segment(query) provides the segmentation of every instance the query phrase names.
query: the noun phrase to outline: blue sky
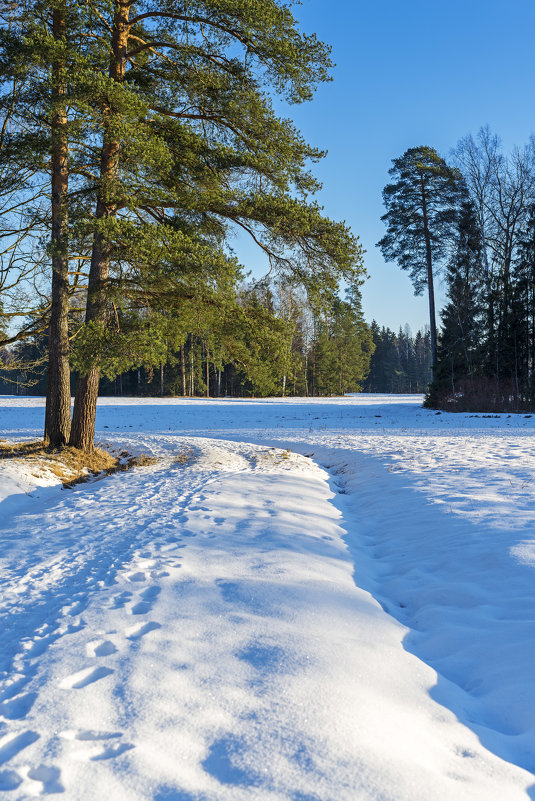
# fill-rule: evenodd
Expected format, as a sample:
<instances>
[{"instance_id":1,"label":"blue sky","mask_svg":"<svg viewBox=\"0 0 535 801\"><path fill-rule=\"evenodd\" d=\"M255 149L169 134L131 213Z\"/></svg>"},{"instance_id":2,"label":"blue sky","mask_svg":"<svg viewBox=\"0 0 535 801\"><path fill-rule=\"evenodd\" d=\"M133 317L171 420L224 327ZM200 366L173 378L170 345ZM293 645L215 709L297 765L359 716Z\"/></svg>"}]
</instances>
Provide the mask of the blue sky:
<instances>
[{"instance_id":1,"label":"blue sky","mask_svg":"<svg viewBox=\"0 0 535 801\"><path fill-rule=\"evenodd\" d=\"M447 0L371 0L367 3L349 0L304 0L292 10L306 32L314 32L333 47L334 81L321 87L312 103L287 109L308 141L329 151L328 157L314 169L325 185L319 199L329 217L346 220L367 250L366 263L370 277L363 289L365 316L396 329L408 322L414 331L428 320L427 297L414 298L411 283L396 265L385 264L375 244L384 233L381 191L387 181L392 159L411 147L424 144L434 147L445 157L461 137L487 124L500 136L506 149L525 144L535 128L535 0Z\"/></svg>"}]
</instances>

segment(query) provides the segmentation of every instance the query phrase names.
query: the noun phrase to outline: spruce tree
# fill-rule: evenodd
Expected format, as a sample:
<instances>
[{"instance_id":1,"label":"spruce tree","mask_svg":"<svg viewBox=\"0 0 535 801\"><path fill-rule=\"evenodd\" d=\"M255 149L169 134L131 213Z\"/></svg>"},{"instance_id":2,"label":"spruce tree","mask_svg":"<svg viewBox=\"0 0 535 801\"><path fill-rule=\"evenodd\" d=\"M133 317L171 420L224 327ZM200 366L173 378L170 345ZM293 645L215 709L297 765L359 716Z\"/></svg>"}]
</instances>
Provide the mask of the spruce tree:
<instances>
[{"instance_id":1,"label":"spruce tree","mask_svg":"<svg viewBox=\"0 0 535 801\"><path fill-rule=\"evenodd\" d=\"M512 309L512 316L516 347L513 356L519 379L519 388L527 402L532 406L535 401L535 205L529 208L527 219L521 233L516 261L514 267L514 279Z\"/></svg>"},{"instance_id":2,"label":"spruce tree","mask_svg":"<svg viewBox=\"0 0 535 801\"><path fill-rule=\"evenodd\" d=\"M317 387L320 394L343 395L348 392L358 392L369 371L370 359L374 349L372 334L362 315L360 294L357 287L347 293L347 300L336 299L329 310L319 321L317 336L315 344L316 376Z\"/></svg>"},{"instance_id":3,"label":"spruce tree","mask_svg":"<svg viewBox=\"0 0 535 801\"><path fill-rule=\"evenodd\" d=\"M442 313L442 328L439 340L437 367L430 393L430 404L445 392L455 399L459 381L464 378L467 390L475 375L482 372L484 359L484 314L483 303L484 291L482 241L476 212L471 201L466 197L461 207L459 216L457 242L447 266L446 281L448 302Z\"/></svg>"}]
</instances>

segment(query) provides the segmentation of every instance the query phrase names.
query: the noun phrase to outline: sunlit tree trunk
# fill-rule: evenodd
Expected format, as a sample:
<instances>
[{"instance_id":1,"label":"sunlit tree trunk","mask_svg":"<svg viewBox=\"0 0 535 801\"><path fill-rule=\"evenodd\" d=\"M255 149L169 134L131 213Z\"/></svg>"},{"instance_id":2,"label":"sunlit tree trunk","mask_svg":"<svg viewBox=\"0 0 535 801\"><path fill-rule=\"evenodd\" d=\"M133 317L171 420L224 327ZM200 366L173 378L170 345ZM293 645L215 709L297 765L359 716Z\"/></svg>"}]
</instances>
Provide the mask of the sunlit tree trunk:
<instances>
[{"instance_id":1,"label":"sunlit tree trunk","mask_svg":"<svg viewBox=\"0 0 535 801\"><path fill-rule=\"evenodd\" d=\"M48 336L48 367L44 441L46 446L55 447L64 445L69 441L71 414L68 320L69 301L68 254L68 146L66 96L66 65L62 52L53 66L52 110L51 123L52 150L51 155L52 222L51 226L52 270L51 315ZM53 9L53 36L59 46L66 41L66 10L63 4Z\"/></svg>"},{"instance_id":2,"label":"sunlit tree trunk","mask_svg":"<svg viewBox=\"0 0 535 801\"><path fill-rule=\"evenodd\" d=\"M75 400L70 444L85 451L91 451L94 446L95 420L100 376L100 367L95 363L79 378ZM119 173L120 140L115 133L110 134L114 116L113 109L108 108L104 110L104 141L102 150L100 174L100 187L95 217L97 221L114 216L117 210L114 195ZM109 275L111 255L111 246L106 234L98 230L94 237L88 285L88 300L86 310L86 323L95 322L104 323L106 319L106 297L105 290ZM112 80L122 82L125 74L127 45L128 41L130 4L116 0L115 7L109 75Z\"/></svg>"}]
</instances>

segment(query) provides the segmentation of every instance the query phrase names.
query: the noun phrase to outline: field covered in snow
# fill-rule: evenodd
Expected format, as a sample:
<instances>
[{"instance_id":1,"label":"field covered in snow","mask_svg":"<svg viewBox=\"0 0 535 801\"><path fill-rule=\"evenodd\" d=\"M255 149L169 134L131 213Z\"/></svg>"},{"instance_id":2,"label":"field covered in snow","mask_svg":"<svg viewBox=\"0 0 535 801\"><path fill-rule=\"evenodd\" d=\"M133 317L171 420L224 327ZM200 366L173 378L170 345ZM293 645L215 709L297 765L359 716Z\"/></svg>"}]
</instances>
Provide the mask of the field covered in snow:
<instances>
[{"instance_id":1,"label":"field covered in snow","mask_svg":"<svg viewBox=\"0 0 535 801\"><path fill-rule=\"evenodd\" d=\"M422 409L420 396L358 396L336 399L237 400L99 399L97 440L113 447L157 457L157 463L65 490L26 462L0 461L0 799L11 801L58 793L68 801L508 801L535 798L535 416L440 414ZM41 436L44 417L43 399L0 397L0 437L16 440Z\"/></svg>"}]
</instances>

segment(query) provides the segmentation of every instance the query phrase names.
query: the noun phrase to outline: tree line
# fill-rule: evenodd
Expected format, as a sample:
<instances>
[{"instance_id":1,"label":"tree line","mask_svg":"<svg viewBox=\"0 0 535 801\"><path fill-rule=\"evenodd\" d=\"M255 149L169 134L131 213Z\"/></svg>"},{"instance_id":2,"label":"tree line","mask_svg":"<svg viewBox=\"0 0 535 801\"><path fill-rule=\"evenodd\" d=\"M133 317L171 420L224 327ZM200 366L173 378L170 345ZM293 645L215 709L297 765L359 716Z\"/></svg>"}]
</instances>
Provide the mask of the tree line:
<instances>
[{"instance_id":1,"label":"tree line","mask_svg":"<svg viewBox=\"0 0 535 801\"><path fill-rule=\"evenodd\" d=\"M370 325L374 347L374 351L370 361L369 373L362 383L362 391L374 393L391 393L398 394L425 393L429 385L431 370L431 336L428 328L413 335L408 324L396 333L387 327L380 327L374 319Z\"/></svg>"},{"instance_id":2,"label":"tree line","mask_svg":"<svg viewBox=\"0 0 535 801\"><path fill-rule=\"evenodd\" d=\"M464 137L452 152L449 163L428 146L412 148L393 162L390 174L394 180L384 188L386 234L378 244L385 258L410 272L416 294L426 291L429 299L432 379L426 402L429 406L456 410L515 411L535 408L535 140L509 154L503 153L498 137L487 128L482 128L477 135ZM434 283L438 272L444 276L447 303L441 314L441 326L437 333L434 293Z\"/></svg>"},{"instance_id":3,"label":"tree line","mask_svg":"<svg viewBox=\"0 0 535 801\"><path fill-rule=\"evenodd\" d=\"M221 320L200 318L197 325L178 339L169 339L164 344L165 353L160 362L149 361L125 371L115 359L101 378L99 394L110 395L240 397L341 395L361 390L374 350L374 340L370 328L363 319L359 289L346 292L346 299L334 298L327 309L320 312L314 309L303 292L281 283L272 288L266 285L242 288L239 297L245 319L250 315L251 325L240 329L234 316L230 325ZM0 353L6 366L12 360L12 369L0 370L0 392L43 395L47 386L47 334L40 333L24 339ZM77 375L71 370L71 390L75 390ZM261 326L262 314L267 325ZM116 353L112 341L111 354Z\"/></svg>"},{"instance_id":4,"label":"tree line","mask_svg":"<svg viewBox=\"0 0 535 801\"><path fill-rule=\"evenodd\" d=\"M313 197L321 186L310 169L325 153L306 143L291 121L274 112L275 98L289 104L310 101L318 84L331 79L329 48L314 36L301 32L288 4L279 0L192 0L186 4L173 0L7 0L0 3L0 308L9 365L15 369L25 347L46 348L46 385L45 444L93 449L97 395L102 375L110 382L142 368L165 373L190 358L190 386L197 391L233 369L253 388L266 387L266 364L277 363L279 383L317 391L324 386L347 384L332 341L345 312L353 315L363 271L361 246L344 223L328 219ZM228 245L236 231L246 232L266 259L270 276L305 295L316 324L311 366L310 342L299 345L294 321L244 286L243 270ZM337 294L341 280L351 287L353 311L348 311ZM330 372L327 380L314 360L321 351ZM70 406L72 370L76 376L74 413Z\"/></svg>"}]
</instances>

